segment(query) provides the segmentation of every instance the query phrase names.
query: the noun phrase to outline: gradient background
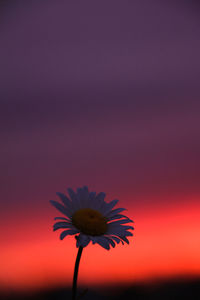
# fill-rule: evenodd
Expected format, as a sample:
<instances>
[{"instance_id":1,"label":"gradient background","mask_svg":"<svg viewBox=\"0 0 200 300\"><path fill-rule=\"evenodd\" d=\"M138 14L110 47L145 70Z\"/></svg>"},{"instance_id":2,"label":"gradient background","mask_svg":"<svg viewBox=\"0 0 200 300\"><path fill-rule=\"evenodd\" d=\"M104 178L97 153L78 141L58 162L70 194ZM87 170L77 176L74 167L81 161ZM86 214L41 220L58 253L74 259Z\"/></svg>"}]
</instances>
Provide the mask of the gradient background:
<instances>
[{"instance_id":1,"label":"gradient background","mask_svg":"<svg viewBox=\"0 0 200 300\"><path fill-rule=\"evenodd\" d=\"M6 291L31 291L46 288L71 285L76 250L74 236L60 242L58 232L52 233L53 218L60 215L49 203L50 198L56 200L56 191L66 192L66 188L88 185L89 189L107 194L107 201L118 198L120 207L126 207L128 216L135 220L135 233L129 244L107 251L97 245L89 245L83 252L79 276L79 284L87 287L117 284L128 285L173 278L198 278L200 274L200 100L200 6L198 1L99 1L2 1L0 8L0 121L1 142L0 169L1 200L0 205L0 289Z\"/></svg>"}]
</instances>

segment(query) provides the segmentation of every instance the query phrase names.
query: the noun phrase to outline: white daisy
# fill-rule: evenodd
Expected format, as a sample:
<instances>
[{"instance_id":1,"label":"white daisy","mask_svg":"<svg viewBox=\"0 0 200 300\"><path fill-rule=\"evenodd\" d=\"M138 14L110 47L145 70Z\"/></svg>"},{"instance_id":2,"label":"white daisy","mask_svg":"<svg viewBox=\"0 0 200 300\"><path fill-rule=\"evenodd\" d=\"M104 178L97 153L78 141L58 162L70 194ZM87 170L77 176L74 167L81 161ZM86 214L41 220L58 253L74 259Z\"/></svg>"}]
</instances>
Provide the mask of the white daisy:
<instances>
[{"instance_id":1,"label":"white daisy","mask_svg":"<svg viewBox=\"0 0 200 300\"><path fill-rule=\"evenodd\" d=\"M53 200L50 200L51 204L66 216L64 217L56 217L55 220L59 220L59 222L55 223L53 227L53 231L60 229L65 229L60 235L60 239L63 240L68 235L75 235L77 241L76 244L77 247L86 247L91 240L93 244L97 243L105 249L110 250L110 245L115 248L115 243L120 243L120 242L129 244L127 237L133 235L129 230L135 229L132 226L124 225L133 221L120 213L126 209L120 208L113 209L116 204L117 204L118 200L113 200L109 203L104 201L106 194L101 191L97 196L95 192L89 192L87 187L85 186L82 188L78 188L76 193L70 188L68 188L69 199L65 194L57 193L63 204Z\"/></svg>"}]
</instances>

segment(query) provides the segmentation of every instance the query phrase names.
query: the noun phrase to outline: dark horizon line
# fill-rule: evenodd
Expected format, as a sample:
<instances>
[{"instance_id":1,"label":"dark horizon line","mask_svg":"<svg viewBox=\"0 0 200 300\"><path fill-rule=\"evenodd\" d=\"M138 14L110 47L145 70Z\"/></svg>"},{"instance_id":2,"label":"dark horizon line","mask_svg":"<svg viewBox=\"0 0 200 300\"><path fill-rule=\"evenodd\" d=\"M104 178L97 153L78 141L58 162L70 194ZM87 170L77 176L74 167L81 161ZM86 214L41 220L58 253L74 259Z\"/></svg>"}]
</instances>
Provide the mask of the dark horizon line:
<instances>
[{"instance_id":1,"label":"dark horizon line","mask_svg":"<svg viewBox=\"0 0 200 300\"><path fill-rule=\"evenodd\" d=\"M143 280L135 280L121 283L117 282L101 283L97 284L91 283L89 290L97 290L102 289L107 290L111 290L115 289L120 290L134 288L139 287L162 286L174 284L185 285L185 284L198 283L200 284L200 275L194 274L196 275L190 274L182 274L176 275L148 278ZM36 287L17 288L11 287L6 287L0 286L0 297L2 294L25 295L31 293L36 294L41 293L55 292L61 290L71 290L71 284L52 284L51 287L44 286ZM86 289L86 285L81 283L77 285L79 289L82 290ZM117 288L116 286L117 283Z\"/></svg>"}]
</instances>

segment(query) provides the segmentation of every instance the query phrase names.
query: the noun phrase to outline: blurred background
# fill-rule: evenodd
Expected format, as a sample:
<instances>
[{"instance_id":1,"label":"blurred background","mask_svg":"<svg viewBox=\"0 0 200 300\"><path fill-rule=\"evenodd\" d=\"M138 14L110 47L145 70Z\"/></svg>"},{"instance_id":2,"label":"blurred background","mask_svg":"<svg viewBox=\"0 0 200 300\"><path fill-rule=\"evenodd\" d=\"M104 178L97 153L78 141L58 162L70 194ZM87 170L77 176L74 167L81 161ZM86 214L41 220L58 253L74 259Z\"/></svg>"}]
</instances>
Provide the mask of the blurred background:
<instances>
[{"instance_id":1,"label":"blurred background","mask_svg":"<svg viewBox=\"0 0 200 300\"><path fill-rule=\"evenodd\" d=\"M89 245L83 252L80 266L78 283L80 289L90 288L84 299L119 299L125 297L136 299L175 299L179 296L198 300L200 296L200 145L200 6L198 1L181 0L171 1L148 0L120 1L36 1L0 1L0 130L1 134L0 177L1 194L0 207L0 299L70 299L70 290L77 251L74 236L59 241L59 232L52 232L53 218L61 215L49 203L50 199L57 200L56 192L66 193L66 187L78 188L86 184L91 191L105 192L107 201L118 198L120 207L126 207L128 216L135 221L134 237L130 238L130 245L119 245L109 252L97 245Z\"/></svg>"}]
</instances>

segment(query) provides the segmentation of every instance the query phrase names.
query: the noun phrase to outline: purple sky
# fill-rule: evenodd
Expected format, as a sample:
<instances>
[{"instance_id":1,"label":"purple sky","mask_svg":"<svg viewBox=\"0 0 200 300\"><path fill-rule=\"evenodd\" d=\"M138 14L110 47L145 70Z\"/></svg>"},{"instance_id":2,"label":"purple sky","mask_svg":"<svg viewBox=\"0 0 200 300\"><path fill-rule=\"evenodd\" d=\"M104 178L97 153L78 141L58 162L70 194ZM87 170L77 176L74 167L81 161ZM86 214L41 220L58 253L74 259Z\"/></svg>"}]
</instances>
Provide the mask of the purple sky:
<instances>
[{"instance_id":1,"label":"purple sky","mask_svg":"<svg viewBox=\"0 0 200 300\"><path fill-rule=\"evenodd\" d=\"M199 195L200 159L200 100L200 30L199 5L194 1L121 1L80 2L54 1L11 1L1 7L0 38L0 95L1 167L0 171L4 213L9 215L11 203L14 212L17 207L30 206L40 203L45 206L49 197L69 186L76 187L86 184L97 190L107 191L113 196L133 193L133 197L161 195Z\"/></svg>"}]
</instances>

